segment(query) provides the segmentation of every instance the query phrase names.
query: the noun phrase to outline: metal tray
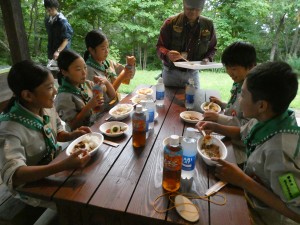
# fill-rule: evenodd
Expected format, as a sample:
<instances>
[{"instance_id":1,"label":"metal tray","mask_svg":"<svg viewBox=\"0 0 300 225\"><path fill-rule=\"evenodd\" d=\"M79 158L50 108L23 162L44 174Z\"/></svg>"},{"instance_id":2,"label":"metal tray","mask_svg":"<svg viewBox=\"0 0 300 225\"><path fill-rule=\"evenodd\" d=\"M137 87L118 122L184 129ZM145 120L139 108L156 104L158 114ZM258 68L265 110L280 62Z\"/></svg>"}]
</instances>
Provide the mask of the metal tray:
<instances>
[{"instance_id":1,"label":"metal tray","mask_svg":"<svg viewBox=\"0 0 300 225\"><path fill-rule=\"evenodd\" d=\"M200 70L205 69L222 68L223 66L223 64L221 63L211 62L207 62L209 63L203 65L202 66L201 61L190 61L188 62L174 62L174 63L176 67L180 67L189 69L193 69L197 70L198 69Z\"/></svg>"}]
</instances>

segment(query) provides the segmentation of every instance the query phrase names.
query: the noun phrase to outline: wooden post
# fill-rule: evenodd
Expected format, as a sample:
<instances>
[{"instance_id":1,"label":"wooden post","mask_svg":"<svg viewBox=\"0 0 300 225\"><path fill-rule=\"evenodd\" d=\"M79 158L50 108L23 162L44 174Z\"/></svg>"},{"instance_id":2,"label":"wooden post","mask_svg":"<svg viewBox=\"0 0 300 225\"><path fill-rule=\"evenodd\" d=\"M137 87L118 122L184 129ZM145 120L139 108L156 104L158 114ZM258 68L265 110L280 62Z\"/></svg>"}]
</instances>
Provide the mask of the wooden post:
<instances>
[{"instance_id":1,"label":"wooden post","mask_svg":"<svg viewBox=\"0 0 300 225\"><path fill-rule=\"evenodd\" d=\"M22 60L30 59L30 57L28 45L27 38L25 30L23 17L20 0L0 0L0 3L4 22L10 49L12 60L14 64Z\"/></svg>"}]
</instances>

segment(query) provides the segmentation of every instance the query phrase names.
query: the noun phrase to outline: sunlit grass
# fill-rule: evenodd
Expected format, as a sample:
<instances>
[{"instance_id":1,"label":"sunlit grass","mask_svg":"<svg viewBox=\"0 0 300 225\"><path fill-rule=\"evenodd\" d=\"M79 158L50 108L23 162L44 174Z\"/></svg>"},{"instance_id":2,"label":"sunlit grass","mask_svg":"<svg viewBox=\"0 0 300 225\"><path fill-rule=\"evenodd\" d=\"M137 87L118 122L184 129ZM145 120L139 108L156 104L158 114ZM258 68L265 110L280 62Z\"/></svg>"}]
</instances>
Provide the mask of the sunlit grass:
<instances>
[{"instance_id":1,"label":"sunlit grass","mask_svg":"<svg viewBox=\"0 0 300 225\"><path fill-rule=\"evenodd\" d=\"M201 72L200 77L200 88L205 89L214 89L219 91L223 101L227 101L229 99L231 86L232 86L232 79L225 73L216 73L208 71L204 71L206 72ZM141 84L149 84L153 85L157 83L155 79L156 76L162 72L160 70L154 71L144 71L138 70L133 80L131 80L130 85L126 85L122 84L118 90L122 93L129 93L133 91L135 87ZM291 108L300 109L300 92L299 90L296 97L292 102L290 106ZM300 91L300 79L299 82L299 89Z\"/></svg>"}]
</instances>

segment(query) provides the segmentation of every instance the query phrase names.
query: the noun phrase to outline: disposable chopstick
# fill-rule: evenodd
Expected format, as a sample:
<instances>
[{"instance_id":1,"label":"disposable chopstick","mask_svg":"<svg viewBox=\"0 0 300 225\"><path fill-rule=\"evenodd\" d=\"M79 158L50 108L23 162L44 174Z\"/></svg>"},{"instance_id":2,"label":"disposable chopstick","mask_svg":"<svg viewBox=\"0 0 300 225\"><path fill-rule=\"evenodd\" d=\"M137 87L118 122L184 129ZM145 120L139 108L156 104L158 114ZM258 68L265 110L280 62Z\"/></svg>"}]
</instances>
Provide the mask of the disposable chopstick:
<instances>
[{"instance_id":1,"label":"disposable chopstick","mask_svg":"<svg viewBox=\"0 0 300 225\"><path fill-rule=\"evenodd\" d=\"M102 142L104 143L111 146L116 147L120 146L119 145L119 144L111 141L105 140Z\"/></svg>"}]
</instances>

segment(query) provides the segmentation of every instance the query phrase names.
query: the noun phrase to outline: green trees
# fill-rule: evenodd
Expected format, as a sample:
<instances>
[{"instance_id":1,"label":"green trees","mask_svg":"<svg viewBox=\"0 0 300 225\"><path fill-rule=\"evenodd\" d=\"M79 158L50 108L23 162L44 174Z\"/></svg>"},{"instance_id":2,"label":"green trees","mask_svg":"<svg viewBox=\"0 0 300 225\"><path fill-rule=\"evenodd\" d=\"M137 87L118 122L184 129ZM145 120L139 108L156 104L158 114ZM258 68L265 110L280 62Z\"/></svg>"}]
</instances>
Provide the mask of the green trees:
<instances>
[{"instance_id":1,"label":"green trees","mask_svg":"<svg viewBox=\"0 0 300 225\"><path fill-rule=\"evenodd\" d=\"M111 49L111 57L124 63L125 55L134 54L137 59L138 66L143 69L160 68L161 64L156 55L155 47L161 26L164 20L171 15L178 13L182 10L182 0L132 0L128 1L122 0L60 0L60 9L68 19L75 32L72 42L72 48L82 54L85 50L84 39L86 33L92 29L101 28L107 35L110 41ZM242 40L250 42L257 48L259 62L270 60L284 60L289 62L300 70L299 54L300 50L300 34L299 30L300 22L300 2L293 0L263 0L259 1L249 0L211 0L206 2L203 15L209 17L214 20L218 38L218 52L215 60L219 60L223 49L235 40ZM46 52L47 36L44 25L45 11L41 0L21 0L24 19L31 55L35 60L46 63ZM2 24L0 34L0 64L10 64L7 39ZM3 24L2 17L0 23Z\"/></svg>"}]
</instances>

